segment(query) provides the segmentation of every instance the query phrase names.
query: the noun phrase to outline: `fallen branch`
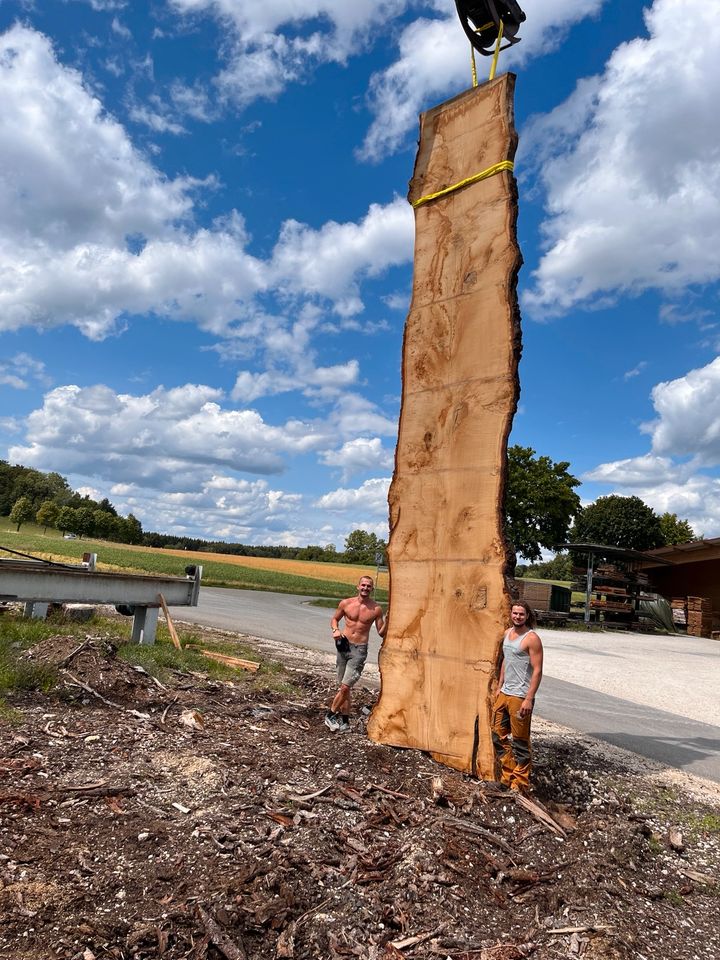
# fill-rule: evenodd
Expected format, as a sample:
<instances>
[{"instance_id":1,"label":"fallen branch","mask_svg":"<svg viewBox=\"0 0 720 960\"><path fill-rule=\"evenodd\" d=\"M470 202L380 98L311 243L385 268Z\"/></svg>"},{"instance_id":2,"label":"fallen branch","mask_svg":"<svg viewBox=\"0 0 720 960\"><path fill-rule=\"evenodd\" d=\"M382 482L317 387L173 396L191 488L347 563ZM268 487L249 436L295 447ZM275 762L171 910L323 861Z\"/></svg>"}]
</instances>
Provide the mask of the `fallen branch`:
<instances>
[{"instance_id":1,"label":"fallen branch","mask_svg":"<svg viewBox=\"0 0 720 960\"><path fill-rule=\"evenodd\" d=\"M567 836L565 829L558 823L544 807L518 792L515 796L516 803L528 812L551 831L563 837Z\"/></svg>"},{"instance_id":2,"label":"fallen branch","mask_svg":"<svg viewBox=\"0 0 720 960\"><path fill-rule=\"evenodd\" d=\"M390 941L390 946L400 951L412 948L442 933L446 926L444 923L435 929L424 934L408 937L401 940Z\"/></svg>"},{"instance_id":3,"label":"fallen branch","mask_svg":"<svg viewBox=\"0 0 720 960\"><path fill-rule=\"evenodd\" d=\"M413 800L414 798L404 793L394 791L377 784L369 784L368 789L378 791L394 797L409 800Z\"/></svg>"},{"instance_id":4,"label":"fallen branch","mask_svg":"<svg viewBox=\"0 0 720 960\"><path fill-rule=\"evenodd\" d=\"M73 650L64 658L55 665L59 669L67 666L75 656L91 643L88 637L84 641Z\"/></svg>"},{"instance_id":5,"label":"fallen branch","mask_svg":"<svg viewBox=\"0 0 720 960\"><path fill-rule=\"evenodd\" d=\"M162 715L160 722L164 724L168 713L172 706L177 703L179 698L176 696L169 702Z\"/></svg>"},{"instance_id":6,"label":"fallen branch","mask_svg":"<svg viewBox=\"0 0 720 960\"><path fill-rule=\"evenodd\" d=\"M602 925L588 924L588 925L559 928L549 929L548 934L569 934L591 932L609 932L614 931L615 927L611 925Z\"/></svg>"},{"instance_id":7,"label":"fallen branch","mask_svg":"<svg viewBox=\"0 0 720 960\"><path fill-rule=\"evenodd\" d=\"M248 960L248 955L242 943L236 943L224 932L220 926L200 905L196 905L195 912L197 917L202 924L214 946L229 960Z\"/></svg>"},{"instance_id":8,"label":"fallen branch","mask_svg":"<svg viewBox=\"0 0 720 960\"><path fill-rule=\"evenodd\" d=\"M130 795L134 795L135 791L133 788L124 786L116 786L108 785L104 782L98 782L98 783L75 787L71 786L59 787L51 788L49 792L56 794L73 794L83 796L106 797L117 796L123 794Z\"/></svg>"},{"instance_id":9,"label":"fallen branch","mask_svg":"<svg viewBox=\"0 0 720 960\"><path fill-rule=\"evenodd\" d=\"M482 837L490 843L502 850L511 857L514 861L518 861L518 853L507 843L485 828L480 827L456 817L447 816L442 818L442 824L456 827L460 829Z\"/></svg>"},{"instance_id":10,"label":"fallen branch","mask_svg":"<svg viewBox=\"0 0 720 960\"><path fill-rule=\"evenodd\" d=\"M133 709L124 707L104 697L97 691L89 685L81 681L67 670L62 671L67 674L70 678L73 684L79 687L106 704L114 708L123 712L129 713L143 720L150 720L149 715Z\"/></svg>"}]
</instances>

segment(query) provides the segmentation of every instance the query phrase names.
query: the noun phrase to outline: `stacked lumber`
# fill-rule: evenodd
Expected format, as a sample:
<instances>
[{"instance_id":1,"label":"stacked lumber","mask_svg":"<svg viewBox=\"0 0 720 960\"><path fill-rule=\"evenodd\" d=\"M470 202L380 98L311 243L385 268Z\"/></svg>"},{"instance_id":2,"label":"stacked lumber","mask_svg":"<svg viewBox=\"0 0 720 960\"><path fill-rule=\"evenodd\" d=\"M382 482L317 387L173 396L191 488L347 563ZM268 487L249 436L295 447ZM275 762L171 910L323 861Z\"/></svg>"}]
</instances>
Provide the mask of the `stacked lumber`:
<instances>
[{"instance_id":1,"label":"stacked lumber","mask_svg":"<svg viewBox=\"0 0 720 960\"><path fill-rule=\"evenodd\" d=\"M689 635L695 636L710 637L712 632L713 619L712 614L712 601L708 598L687 596L687 631Z\"/></svg>"},{"instance_id":2,"label":"stacked lumber","mask_svg":"<svg viewBox=\"0 0 720 960\"><path fill-rule=\"evenodd\" d=\"M681 597L679 598L672 598L670 602L673 623L677 626L687 626L687 597Z\"/></svg>"},{"instance_id":3,"label":"stacked lumber","mask_svg":"<svg viewBox=\"0 0 720 960\"><path fill-rule=\"evenodd\" d=\"M610 600L602 598L591 599L590 604L591 608L623 613L629 614L633 614L634 610L631 600L628 596L628 601L616 600Z\"/></svg>"},{"instance_id":4,"label":"stacked lumber","mask_svg":"<svg viewBox=\"0 0 720 960\"><path fill-rule=\"evenodd\" d=\"M549 582L544 583L540 582L526 581L522 578L515 581L514 587L517 592L519 600L524 600L534 609L545 610L549 610L551 606L552 584Z\"/></svg>"},{"instance_id":5,"label":"stacked lumber","mask_svg":"<svg viewBox=\"0 0 720 960\"><path fill-rule=\"evenodd\" d=\"M630 595L624 587L603 585L596 588L598 593L609 596L618 597L629 597Z\"/></svg>"}]
</instances>

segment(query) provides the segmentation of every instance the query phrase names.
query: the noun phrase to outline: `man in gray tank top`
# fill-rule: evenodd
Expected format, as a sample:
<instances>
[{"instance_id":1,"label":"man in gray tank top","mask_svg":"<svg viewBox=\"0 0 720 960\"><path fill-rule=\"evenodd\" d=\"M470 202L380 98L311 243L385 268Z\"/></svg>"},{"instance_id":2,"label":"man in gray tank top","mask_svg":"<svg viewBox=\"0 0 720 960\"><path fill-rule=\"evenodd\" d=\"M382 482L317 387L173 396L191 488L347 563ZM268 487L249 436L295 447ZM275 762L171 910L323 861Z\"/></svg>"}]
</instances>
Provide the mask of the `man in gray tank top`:
<instances>
[{"instance_id":1,"label":"man in gray tank top","mask_svg":"<svg viewBox=\"0 0 720 960\"><path fill-rule=\"evenodd\" d=\"M503 638L503 656L499 678L498 690L493 707L492 722L492 736L501 782L512 789L522 792L528 792L532 760L530 741L530 727L535 695L542 679L543 651L541 640L534 630L535 622L534 613L526 602L520 600L511 607L512 625Z\"/></svg>"}]
</instances>

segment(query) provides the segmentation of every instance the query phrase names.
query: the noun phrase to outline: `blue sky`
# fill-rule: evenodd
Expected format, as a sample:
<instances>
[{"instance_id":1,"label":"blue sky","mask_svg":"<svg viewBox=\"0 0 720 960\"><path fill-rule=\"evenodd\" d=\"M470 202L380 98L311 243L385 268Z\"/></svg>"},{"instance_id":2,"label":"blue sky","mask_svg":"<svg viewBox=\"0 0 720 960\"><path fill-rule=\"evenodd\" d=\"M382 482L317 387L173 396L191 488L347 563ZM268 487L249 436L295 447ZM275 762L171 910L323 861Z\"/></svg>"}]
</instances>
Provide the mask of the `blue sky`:
<instances>
[{"instance_id":1,"label":"blue sky","mask_svg":"<svg viewBox=\"0 0 720 960\"><path fill-rule=\"evenodd\" d=\"M0 458L67 475L72 485L138 516L145 529L256 543L337 543L358 526L387 537L387 501L399 410L401 345L412 275L413 216L405 197L414 159L418 113L470 86L469 50L451 0L165 0L145 4L110 0L0 1ZM720 23L716 5L679 0L525 0L522 42L501 56L500 68L517 72L519 238L524 258L519 287L523 322L520 407L510 440L571 464L585 503L608 493L637 494L659 511L677 512L705 536L720 536L720 332L716 315L720 266Z\"/></svg>"}]
</instances>

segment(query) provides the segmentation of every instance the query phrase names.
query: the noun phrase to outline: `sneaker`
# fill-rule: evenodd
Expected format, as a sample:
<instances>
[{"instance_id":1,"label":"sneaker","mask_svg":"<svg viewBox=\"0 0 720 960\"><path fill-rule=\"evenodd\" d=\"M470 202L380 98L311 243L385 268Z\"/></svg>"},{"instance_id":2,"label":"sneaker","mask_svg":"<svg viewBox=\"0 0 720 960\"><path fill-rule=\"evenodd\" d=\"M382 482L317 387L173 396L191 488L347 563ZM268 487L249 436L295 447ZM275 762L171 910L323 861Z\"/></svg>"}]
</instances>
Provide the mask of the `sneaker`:
<instances>
[{"instance_id":1,"label":"sneaker","mask_svg":"<svg viewBox=\"0 0 720 960\"><path fill-rule=\"evenodd\" d=\"M337 732L341 726L341 722L340 717L331 711L327 711L324 720L326 727L333 732Z\"/></svg>"},{"instance_id":2,"label":"sneaker","mask_svg":"<svg viewBox=\"0 0 720 960\"><path fill-rule=\"evenodd\" d=\"M350 732L351 728L349 718L343 717L338 718L338 726L336 727L337 731L343 733Z\"/></svg>"}]
</instances>

